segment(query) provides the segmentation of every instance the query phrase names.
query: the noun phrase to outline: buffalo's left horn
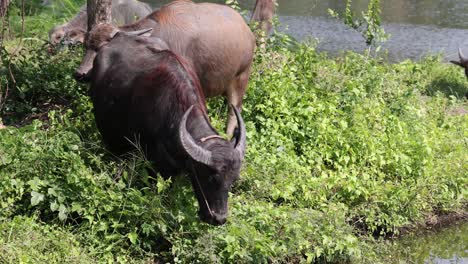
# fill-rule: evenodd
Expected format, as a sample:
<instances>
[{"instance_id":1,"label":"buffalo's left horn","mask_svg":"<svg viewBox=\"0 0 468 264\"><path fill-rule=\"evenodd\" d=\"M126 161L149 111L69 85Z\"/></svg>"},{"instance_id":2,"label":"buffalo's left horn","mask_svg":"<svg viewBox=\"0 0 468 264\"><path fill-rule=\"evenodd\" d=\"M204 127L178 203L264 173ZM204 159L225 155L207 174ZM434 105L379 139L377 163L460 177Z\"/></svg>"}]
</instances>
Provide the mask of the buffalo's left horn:
<instances>
[{"instance_id":1,"label":"buffalo's left horn","mask_svg":"<svg viewBox=\"0 0 468 264\"><path fill-rule=\"evenodd\" d=\"M185 113L180 123L179 130L179 137L181 144L186 152L195 160L208 166L212 166L212 155L210 151L206 150L197 144L196 143L186 128L186 124L188 117L192 110L194 106L192 105Z\"/></svg>"},{"instance_id":2,"label":"buffalo's left horn","mask_svg":"<svg viewBox=\"0 0 468 264\"><path fill-rule=\"evenodd\" d=\"M128 35L135 36L139 36L143 35L147 33L151 33L153 29L154 28L148 28L144 29L135 31L130 31L125 33Z\"/></svg>"},{"instance_id":3,"label":"buffalo's left horn","mask_svg":"<svg viewBox=\"0 0 468 264\"><path fill-rule=\"evenodd\" d=\"M460 61L463 65L464 64L468 63L468 58L465 57L463 53L461 48L458 49L458 50Z\"/></svg>"},{"instance_id":4,"label":"buffalo's left horn","mask_svg":"<svg viewBox=\"0 0 468 264\"><path fill-rule=\"evenodd\" d=\"M236 142L234 146L237 151L239 152L241 159L243 159L245 153L246 143L246 130L244 122L242 117L237 109L234 105L231 105L236 116L239 132L236 137Z\"/></svg>"}]
</instances>

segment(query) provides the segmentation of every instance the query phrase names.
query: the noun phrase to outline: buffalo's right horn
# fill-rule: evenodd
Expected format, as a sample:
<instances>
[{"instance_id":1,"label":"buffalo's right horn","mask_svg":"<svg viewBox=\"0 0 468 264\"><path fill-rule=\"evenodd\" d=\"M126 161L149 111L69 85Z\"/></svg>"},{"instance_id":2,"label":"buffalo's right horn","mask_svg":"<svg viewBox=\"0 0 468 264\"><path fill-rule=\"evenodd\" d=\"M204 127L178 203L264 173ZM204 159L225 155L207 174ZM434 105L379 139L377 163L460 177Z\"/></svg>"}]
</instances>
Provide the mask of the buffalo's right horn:
<instances>
[{"instance_id":1,"label":"buffalo's right horn","mask_svg":"<svg viewBox=\"0 0 468 264\"><path fill-rule=\"evenodd\" d=\"M246 130L244 122L242 117L237 109L234 105L231 105L236 116L238 128L239 128L239 132L236 136L236 140L234 145L235 149L239 152L241 159L243 159L245 153L246 143Z\"/></svg>"},{"instance_id":2,"label":"buffalo's right horn","mask_svg":"<svg viewBox=\"0 0 468 264\"><path fill-rule=\"evenodd\" d=\"M212 155L210 151L206 150L197 144L196 143L190 134L187 129L186 124L188 117L192 110L194 106L192 105L185 113L180 123L179 128L179 137L181 144L184 149L192 158L198 162L202 163L209 166L212 166Z\"/></svg>"}]
</instances>

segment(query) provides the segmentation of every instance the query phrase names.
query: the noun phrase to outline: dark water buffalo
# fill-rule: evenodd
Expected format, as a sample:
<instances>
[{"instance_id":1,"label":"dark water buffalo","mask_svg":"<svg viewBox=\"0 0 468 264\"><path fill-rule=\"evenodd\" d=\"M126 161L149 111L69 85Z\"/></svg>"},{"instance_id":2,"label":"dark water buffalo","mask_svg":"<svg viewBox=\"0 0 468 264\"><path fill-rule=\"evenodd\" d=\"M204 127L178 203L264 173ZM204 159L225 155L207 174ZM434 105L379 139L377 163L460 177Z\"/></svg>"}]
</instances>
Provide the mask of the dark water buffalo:
<instances>
[{"instance_id":1,"label":"dark water buffalo","mask_svg":"<svg viewBox=\"0 0 468 264\"><path fill-rule=\"evenodd\" d=\"M209 3L194 3L190 1L175 1L162 7L136 23L119 27L111 25L100 25L101 29L108 28L97 32L103 35L92 37L104 41L110 41L112 34L121 31L130 31L148 28L153 28L152 36L160 38L167 43L173 52L185 58L194 69L200 79L205 97L211 97L221 95L225 96L228 102L241 111L242 101L248 82L255 46L255 37L240 14L228 6ZM85 42L87 52L79 68L74 75L77 80L86 81L86 75L92 68L92 63L96 53L95 46L90 42ZM236 118L231 108L228 117L227 132L231 136L236 126Z\"/></svg>"},{"instance_id":2,"label":"dark water buffalo","mask_svg":"<svg viewBox=\"0 0 468 264\"><path fill-rule=\"evenodd\" d=\"M459 61L449 61L465 69L465 74L468 79L468 57L465 56L462 51L460 47L459 50Z\"/></svg>"},{"instance_id":3,"label":"dark water buffalo","mask_svg":"<svg viewBox=\"0 0 468 264\"><path fill-rule=\"evenodd\" d=\"M200 209L199 214L201 219L211 224L217 225L225 223L228 212L228 193L232 185L238 178L246 144L246 133L242 118L237 110L235 110L239 130L230 142L219 136L209 122L205 101L198 78L190 64L184 59L168 49L168 45L158 38L137 36L124 32L119 32L105 45L94 47L97 54L93 68L89 75L91 85L90 90L97 125L105 142L113 152L122 153L132 148L129 140L138 141L147 158L155 164L157 170L165 177L185 172L190 176ZM102 35L98 31L104 29L97 26L90 33L90 38Z\"/></svg>"},{"instance_id":4,"label":"dark water buffalo","mask_svg":"<svg viewBox=\"0 0 468 264\"><path fill-rule=\"evenodd\" d=\"M85 35L87 31L87 10L86 5L83 6L75 17L67 23L54 27L49 33L49 39L51 44L55 45L63 41L65 45L70 44L83 43ZM144 17L153 11L148 4L140 2L136 0L113 0L111 6L112 20L115 25L122 25L132 23Z\"/></svg>"}]
</instances>

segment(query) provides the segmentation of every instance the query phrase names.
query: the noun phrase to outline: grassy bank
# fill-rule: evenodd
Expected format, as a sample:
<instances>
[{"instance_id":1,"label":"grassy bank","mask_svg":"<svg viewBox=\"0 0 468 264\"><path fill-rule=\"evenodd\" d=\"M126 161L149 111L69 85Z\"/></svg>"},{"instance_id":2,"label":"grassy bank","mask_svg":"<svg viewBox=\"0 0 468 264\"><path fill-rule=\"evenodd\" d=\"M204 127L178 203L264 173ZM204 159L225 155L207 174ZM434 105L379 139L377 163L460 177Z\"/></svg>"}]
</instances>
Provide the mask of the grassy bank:
<instances>
[{"instance_id":1,"label":"grassy bank","mask_svg":"<svg viewBox=\"0 0 468 264\"><path fill-rule=\"evenodd\" d=\"M184 263L249 263L318 261L323 262L376 262L378 239L398 232L399 228L418 224L431 215L466 210L468 116L466 112L466 80L458 68L442 63L436 58L427 58L420 62L406 61L395 65L354 53L347 53L335 59L318 52L312 46L302 45L287 49L282 43L258 54L245 100L243 113L248 133L248 147L240 181L234 186L230 201L230 216L227 225L215 227L200 223L196 215L197 206L189 181L182 175L167 181L149 176L146 169L149 165L137 151L122 160L112 156L103 146L95 126L86 87L77 84L70 76L80 60L81 50L70 50L53 55L35 41L26 41L22 51L11 57L2 47L1 88L8 87L8 96L1 110L1 116L7 128L0 131L0 262L61 262L66 255L70 262L90 263L114 260L122 262L143 262L153 259ZM216 126L222 130L227 109L220 98L209 102L209 114Z\"/></svg>"}]
</instances>

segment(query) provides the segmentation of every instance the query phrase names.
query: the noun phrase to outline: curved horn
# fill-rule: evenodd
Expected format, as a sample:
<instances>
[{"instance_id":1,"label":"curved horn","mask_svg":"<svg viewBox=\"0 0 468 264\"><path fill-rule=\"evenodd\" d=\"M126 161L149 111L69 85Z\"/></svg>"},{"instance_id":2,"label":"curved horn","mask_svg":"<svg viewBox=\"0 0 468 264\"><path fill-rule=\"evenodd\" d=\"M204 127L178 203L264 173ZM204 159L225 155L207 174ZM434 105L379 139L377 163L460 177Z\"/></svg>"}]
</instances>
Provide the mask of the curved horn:
<instances>
[{"instance_id":1,"label":"curved horn","mask_svg":"<svg viewBox=\"0 0 468 264\"><path fill-rule=\"evenodd\" d=\"M111 32L110 37L111 39L115 37L117 33L121 32L119 31L121 30L115 29Z\"/></svg>"},{"instance_id":2,"label":"curved horn","mask_svg":"<svg viewBox=\"0 0 468 264\"><path fill-rule=\"evenodd\" d=\"M461 48L459 47L458 51L459 55L460 61L462 64L468 63L468 58L464 56L464 55Z\"/></svg>"},{"instance_id":3,"label":"curved horn","mask_svg":"<svg viewBox=\"0 0 468 264\"><path fill-rule=\"evenodd\" d=\"M130 31L126 32L127 35L134 36L139 36L143 35L147 33L149 33L148 36L150 35L153 29L154 28L148 28L144 29L135 31Z\"/></svg>"},{"instance_id":4,"label":"curved horn","mask_svg":"<svg viewBox=\"0 0 468 264\"><path fill-rule=\"evenodd\" d=\"M239 133L237 133L236 140L234 146L234 147L239 153L242 160L244 157L246 145L246 130L244 122L242 117L237 109L234 105L230 105L233 109L236 116L238 127L239 129Z\"/></svg>"},{"instance_id":5,"label":"curved horn","mask_svg":"<svg viewBox=\"0 0 468 264\"><path fill-rule=\"evenodd\" d=\"M198 162L202 163L209 166L212 166L212 155L210 151L206 150L197 144L196 143L188 131L187 132L186 124L188 117L192 110L194 106L192 105L185 113L180 123L179 128L179 139L183 148L189 156Z\"/></svg>"}]
</instances>

